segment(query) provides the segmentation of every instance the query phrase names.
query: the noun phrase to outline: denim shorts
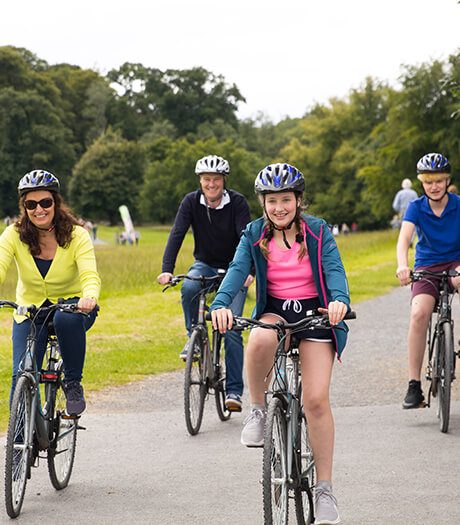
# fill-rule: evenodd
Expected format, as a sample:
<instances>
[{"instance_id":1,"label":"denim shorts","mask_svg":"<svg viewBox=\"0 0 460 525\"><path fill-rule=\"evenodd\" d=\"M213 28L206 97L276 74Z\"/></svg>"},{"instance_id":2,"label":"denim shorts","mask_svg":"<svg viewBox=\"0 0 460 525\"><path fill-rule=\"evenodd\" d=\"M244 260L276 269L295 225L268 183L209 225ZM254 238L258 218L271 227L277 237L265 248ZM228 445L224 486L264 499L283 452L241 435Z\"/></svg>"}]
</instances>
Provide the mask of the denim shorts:
<instances>
[{"instance_id":1,"label":"denim shorts","mask_svg":"<svg viewBox=\"0 0 460 525\"><path fill-rule=\"evenodd\" d=\"M420 294L425 294L430 295L435 298L436 302L439 300L439 289L440 279L433 276L426 276L422 279L412 283L411 291L412 293L412 298ZM416 271L421 270L428 270L434 272L439 272L450 269L454 270L460 265L460 261L454 261L450 262L446 262L438 263L433 265L416 267ZM449 289L452 293L454 290L451 280L449 278Z\"/></svg>"},{"instance_id":2,"label":"denim shorts","mask_svg":"<svg viewBox=\"0 0 460 525\"><path fill-rule=\"evenodd\" d=\"M265 308L263 314L273 314L279 317L284 321L288 323L295 323L305 317L307 311L315 309L321 306L318 297L309 299L291 300L280 299L267 295L267 303ZM312 330L305 330L295 333L296 338L313 341L332 342L330 330L326 329L316 329Z\"/></svg>"}]
</instances>

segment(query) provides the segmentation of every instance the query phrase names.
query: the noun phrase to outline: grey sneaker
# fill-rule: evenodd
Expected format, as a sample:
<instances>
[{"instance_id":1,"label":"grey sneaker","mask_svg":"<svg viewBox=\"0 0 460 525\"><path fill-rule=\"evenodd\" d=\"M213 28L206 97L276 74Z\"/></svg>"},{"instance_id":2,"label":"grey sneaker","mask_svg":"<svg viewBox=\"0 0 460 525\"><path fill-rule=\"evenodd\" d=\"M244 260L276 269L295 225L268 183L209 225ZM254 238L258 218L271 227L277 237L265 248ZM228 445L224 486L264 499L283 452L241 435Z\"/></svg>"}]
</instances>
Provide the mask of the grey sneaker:
<instances>
[{"instance_id":1,"label":"grey sneaker","mask_svg":"<svg viewBox=\"0 0 460 525\"><path fill-rule=\"evenodd\" d=\"M244 427L241 436L241 444L242 444L248 447L262 447L264 442L264 431L266 416L266 412L260 409L253 409L244 421Z\"/></svg>"},{"instance_id":2,"label":"grey sneaker","mask_svg":"<svg viewBox=\"0 0 460 525\"><path fill-rule=\"evenodd\" d=\"M314 488L315 504L315 525L334 525L340 523L340 519L337 506L337 501L332 492L331 484L327 481L318 481Z\"/></svg>"},{"instance_id":3,"label":"grey sneaker","mask_svg":"<svg viewBox=\"0 0 460 525\"><path fill-rule=\"evenodd\" d=\"M63 387L66 397L66 410L67 414L72 416L76 416L80 414L85 410L86 406L84 395L83 388L80 382L76 380L73 380L68 382L64 382Z\"/></svg>"}]
</instances>

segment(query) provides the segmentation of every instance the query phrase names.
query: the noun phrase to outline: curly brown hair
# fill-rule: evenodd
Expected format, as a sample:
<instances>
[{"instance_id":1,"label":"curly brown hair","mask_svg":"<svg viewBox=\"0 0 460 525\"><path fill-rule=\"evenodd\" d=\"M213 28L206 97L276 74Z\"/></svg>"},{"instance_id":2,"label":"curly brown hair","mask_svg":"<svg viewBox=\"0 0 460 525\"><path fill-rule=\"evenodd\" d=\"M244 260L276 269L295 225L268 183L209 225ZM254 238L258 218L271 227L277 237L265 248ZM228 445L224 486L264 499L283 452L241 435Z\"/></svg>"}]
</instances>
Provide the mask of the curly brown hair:
<instances>
[{"instance_id":1,"label":"curly brown hair","mask_svg":"<svg viewBox=\"0 0 460 525\"><path fill-rule=\"evenodd\" d=\"M58 193L54 191L50 191L54 201L54 218L53 222L55 235L58 245L64 248L68 246L72 240L74 225L80 224L68 206L64 202L62 196ZM26 200L27 194L23 194L19 200L20 218L16 221L15 226L20 236L20 240L29 246L31 256L38 257L41 251L39 241L39 231L30 220L24 205L24 201Z\"/></svg>"}]
</instances>

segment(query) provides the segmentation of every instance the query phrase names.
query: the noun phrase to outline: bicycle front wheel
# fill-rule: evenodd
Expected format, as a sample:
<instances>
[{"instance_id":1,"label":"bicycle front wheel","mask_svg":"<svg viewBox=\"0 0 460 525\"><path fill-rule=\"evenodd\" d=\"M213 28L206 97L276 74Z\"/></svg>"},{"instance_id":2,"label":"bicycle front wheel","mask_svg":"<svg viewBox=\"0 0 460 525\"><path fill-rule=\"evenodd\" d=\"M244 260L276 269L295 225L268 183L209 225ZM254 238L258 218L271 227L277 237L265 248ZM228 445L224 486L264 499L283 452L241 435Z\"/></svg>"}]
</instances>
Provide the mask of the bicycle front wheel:
<instances>
[{"instance_id":1,"label":"bicycle front wheel","mask_svg":"<svg viewBox=\"0 0 460 525\"><path fill-rule=\"evenodd\" d=\"M299 427L300 437L300 475L301 479L300 486L295 489L294 494L297 522L300 525L310 525L313 521L313 488L316 482L316 471L311 444L309 439L307 422L303 412L300 417L300 423Z\"/></svg>"},{"instance_id":2,"label":"bicycle front wheel","mask_svg":"<svg viewBox=\"0 0 460 525\"><path fill-rule=\"evenodd\" d=\"M444 434L448 431L450 415L451 391L451 385L453 374L453 361L454 355L452 326L448 321L442 324L442 329L438 339L438 364L437 368L438 374L438 414L440 422L440 429Z\"/></svg>"},{"instance_id":3,"label":"bicycle front wheel","mask_svg":"<svg viewBox=\"0 0 460 525\"><path fill-rule=\"evenodd\" d=\"M47 459L49 476L53 487L57 490L61 490L67 487L72 473L75 457L77 434L77 419L66 417L65 406L66 408L66 400L60 379L57 383L49 383L49 400L50 404L53 408L52 428L52 439L47 454Z\"/></svg>"},{"instance_id":4,"label":"bicycle front wheel","mask_svg":"<svg viewBox=\"0 0 460 525\"><path fill-rule=\"evenodd\" d=\"M208 344L204 341L200 331L194 330L190 336L189 345L189 349L186 362L184 388L184 403L185 419L188 432L192 435L196 435L199 431L202 421L206 391L205 351L206 351L205 344Z\"/></svg>"},{"instance_id":5,"label":"bicycle front wheel","mask_svg":"<svg viewBox=\"0 0 460 525\"><path fill-rule=\"evenodd\" d=\"M19 516L22 506L29 472L30 452L30 447L26 440L30 434L31 418L31 392L29 380L24 376L20 376L17 382L14 393L11 407L6 444L5 473L5 502L7 514L12 518Z\"/></svg>"},{"instance_id":6,"label":"bicycle front wheel","mask_svg":"<svg viewBox=\"0 0 460 525\"><path fill-rule=\"evenodd\" d=\"M288 483L287 460L287 427L285 415L280 399L276 398L271 399L268 409L265 430L263 454L263 491L264 525L287 525L288 521L288 494L289 490Z\"/></svg>"},{"instance_id":7,"label":"bicycle front wheel","mask_svg":"<svg viewBox=\"0 0 460 525\"><path fill-rule=\"evenodd\" d=\"M220 421L226 421L231 417L231 413L225 405L225 398L226 394L225 387L226 376L225 359L224 353L222 349L222 335L218 333L213 335L214 369L214 385L216 408Z\"/></svg>"}]
</instances>

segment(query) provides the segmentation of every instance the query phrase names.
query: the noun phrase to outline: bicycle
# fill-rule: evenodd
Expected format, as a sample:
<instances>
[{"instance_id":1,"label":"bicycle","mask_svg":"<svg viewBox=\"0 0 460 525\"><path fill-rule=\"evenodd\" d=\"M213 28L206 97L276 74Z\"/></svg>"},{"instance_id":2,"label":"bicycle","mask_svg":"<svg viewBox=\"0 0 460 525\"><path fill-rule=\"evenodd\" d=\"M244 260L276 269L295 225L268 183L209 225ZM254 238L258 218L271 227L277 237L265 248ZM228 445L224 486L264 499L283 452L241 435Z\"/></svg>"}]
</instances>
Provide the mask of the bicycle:
<instances>
[{"instance_id":1,"label":"bicycle","mask_svg":"<svg viewBox=\"0 0 460 525\"><path fill-rule=\"evenodd\" d=\"M308 434L308 425L302 405L302 392L299 347L300 341L295 337L295 333L304 330L331 328L327 316L314 310L306 312L306 317L295 323L264 323L254 319L234 316L234 329L242 330L258 327L277 331L278 342L273 366L274 374L271 387L266 393L267 414L264 432L262 485L263 491L264 525L287 525L288 521L290 492L293 492L297 523L301 525L308 525L314 522L313 494L312 489L316 481L316 469L312 450ZM356 319L356 313L349 312L344 319ZM289 343L286 348L286 339L290 335Z\"/></svg>"},{"instance_id":2,"label":"bicycle","mask_svg":"<svg viewBox=\"0 0 460 525\"><path fill-rule=\"evenodd\" d=\"M184 382L184 411L187 430L192 435L196 435L200 430L203 416L205 400L208 395L214 395L218 415L221 421L227 421L232 413L225 407L225 358L221 351L222 341L222 335L214 331L210 342L206 320L206 312L208 308L206 301L207 295L217 290L225 274L225 270L219 270L217 275L209 277L202 276L194 277L183 274L172 277L170 282L163 290L176 285L185 279L201 282L201 288L198 298L199 305L197 323L193 326L188 342L188 352L186 362Z\"/></svg>"},{"instance_id":3,"label":"bicycle","mask_svg":"<svg viewBox=\"0 0 460 525\"><path fill-rule=\"evenodd\" d=\"M436 320L433 324L433 318L430 319L428 330L427 343L428 355L426 373L426 378L430 383L427 402L425 406L430 407L431 401L431 396L437 397L438 403L437 413L441 432L446 433L449 427L451 394L451 383L455 379L456 357L460 357L460 351L454 351L454 324L451 313L451 305L454 294L449 289L449 278L460 276L460 273L455 270L447 270L439 272L434 272L427 270L419 270L411 273L411 281L417 281L430 276L440 279L439 288L439 299L435 308Z\"/></svg>"},{"instance_id":4,"label":"bicycle","mask_svg":"<svg viewBox=\"0 0 460 525\"><path fill-rule=\"evenodd\" d=\"M40 453L45 450L50 480L55 490L62 490L68 485L72 472L75 457L77 430L84 429L78 423L79 416L68 416L65 411L66 400L63 388L64 371L57 338L54 332L51 318L54 311L58 309L67 312L76 312L77 304L60 303L46 307L20 306L10 301L0 301L0 308L13 308L20 315L26 315L31 321L30 331L27 339L26 348L19 370L11 404L6 443L5 474L5 503L7 514L12 518L19 516L23 503L27 481L31 476L31 468L39 466ZM35 320L38 313L46 316L45 326L48 332L45 359L46 366L42 369L37 367L36 354L38 335ZM39 385L43 385L41 393Z\"/></svg>"}]
</instances>

